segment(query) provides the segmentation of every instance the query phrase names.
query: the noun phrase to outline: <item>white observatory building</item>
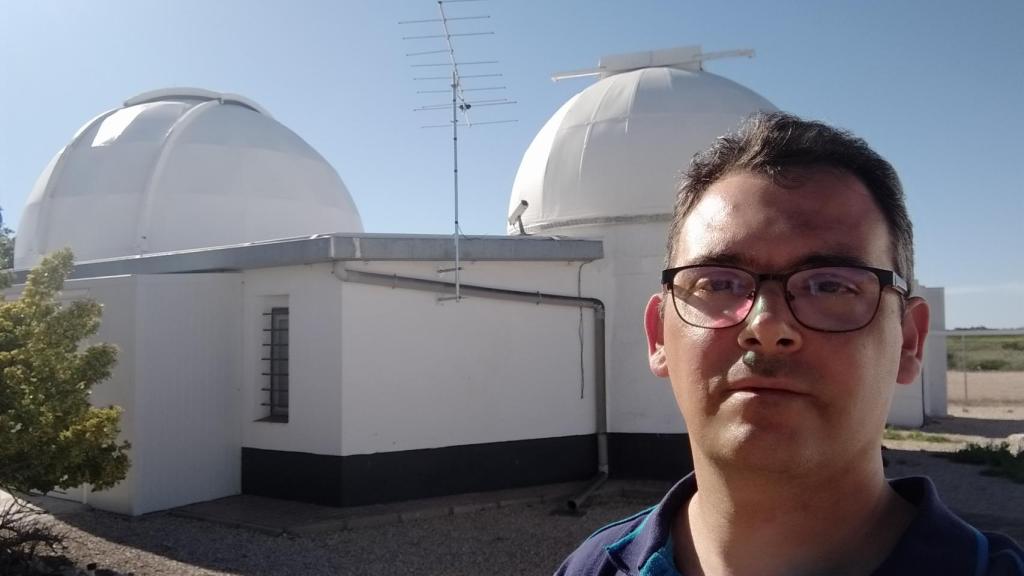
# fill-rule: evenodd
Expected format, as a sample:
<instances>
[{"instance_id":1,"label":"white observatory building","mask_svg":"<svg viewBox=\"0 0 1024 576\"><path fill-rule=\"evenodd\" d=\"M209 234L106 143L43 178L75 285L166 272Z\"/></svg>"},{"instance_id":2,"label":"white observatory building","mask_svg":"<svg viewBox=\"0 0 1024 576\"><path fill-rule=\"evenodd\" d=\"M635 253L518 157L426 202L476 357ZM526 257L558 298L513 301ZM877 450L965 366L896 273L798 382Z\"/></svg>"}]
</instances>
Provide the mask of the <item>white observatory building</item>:
<instances>
[{"instance_id":1,"label":"white observatory building","mask_svg":"<svg viewBox=\"0 0 1024 576\"><path fill-rule=\"evenodd\" d=\"M691 47L602 58L597 69L570 74L600 76L551 116L524 154L511 194L509 236L461 237L461 300L440 269L450 268L455 253L451 236L365 233L351 196L333 167L304 141L247 98L195 89L169 89L142 94L86 123L46 167L27 202L16 243L16 283L48 252L70 245L77 263L62 297L95 299L105 307L98 339L121 349L112 378L94 388L93 402L122 406L122 436L132 444L129 477L109 491L93 492L86 486L65 495L104 509L134 515L242 493L346 506L604 477L676 477L691 466L685 428L667 382L649 375L642 322L644 305L657 286L677 180L692 155L754 111L775 109L769 101L741 85L704 71L702 62L716 56ZM945 410L944 341L930 341L926 379L900 389L890 420L910 426ZM23 283L5 291L5 298L17 298Z\"/></svg>"}]
</instances>

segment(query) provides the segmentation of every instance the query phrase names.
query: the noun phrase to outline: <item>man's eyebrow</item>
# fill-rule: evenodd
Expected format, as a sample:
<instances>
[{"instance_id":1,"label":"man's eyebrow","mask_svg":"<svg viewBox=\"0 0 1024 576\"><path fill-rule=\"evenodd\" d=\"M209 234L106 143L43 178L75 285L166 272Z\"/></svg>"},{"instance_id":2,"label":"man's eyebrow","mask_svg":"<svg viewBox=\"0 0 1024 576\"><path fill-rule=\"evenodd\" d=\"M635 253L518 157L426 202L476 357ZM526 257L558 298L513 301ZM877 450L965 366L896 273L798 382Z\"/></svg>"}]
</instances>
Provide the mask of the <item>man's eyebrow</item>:
<instances>
[{"instance_id":1,"label":"man's eyebrow","mask_svg":"<svg viewBox=\"0 0 1024 576\"><path fill-rule=\"evenodd\" d=\"M691 260L687 265L732 266L748 268L753 266L753 262L748 257L740 253L726 252L724 253L707 253L698 255Z\"/></svg>"},{"instance_id":2,"label":"man's eyebrow","mask_svg":"<svg viewBox=\"0 0 1024 576\"><path fill-rule=\"evenodd\" d=\"M796 261L791 263L783 270L760 270L761 266L746 254L734 252L709 253L698 255L686 265L733 266L761 272L778 272L809 267L826 266L866 266L870 265L862 258L841 248L834 251L815 252L804 255Z\"/></svg>"},{"instance_id":3,"label":"man's eyebrow","mask_svg":"<svg viewBox=\"0 0 1024 576\"><path fill-rule=\"evenodd\" d=\"M793 265L793 268L802 268L820 266L868 266L868 264L863 258L842 252L819 252L806 255Z\"/></svg>"}]
</instances>

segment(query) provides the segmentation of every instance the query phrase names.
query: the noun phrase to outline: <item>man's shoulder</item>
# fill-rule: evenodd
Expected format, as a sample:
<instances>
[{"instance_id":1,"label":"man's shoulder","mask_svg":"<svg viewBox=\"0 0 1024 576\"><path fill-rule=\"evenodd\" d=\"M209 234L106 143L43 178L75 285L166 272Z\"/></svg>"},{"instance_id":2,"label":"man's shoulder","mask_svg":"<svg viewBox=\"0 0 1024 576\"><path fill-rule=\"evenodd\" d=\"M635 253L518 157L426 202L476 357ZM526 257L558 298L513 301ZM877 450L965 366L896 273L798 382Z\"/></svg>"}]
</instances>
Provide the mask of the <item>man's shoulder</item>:
<instances>
[{"instance_id":1,"label":"man's shoulder","mask_svg":"<svg viewBox=\"0 0 1024 576\"><path fill-rule=\"evenodd\" d=\"M605 526L592 534L570 555L556 572L556 576L611 576L619 574L676 574L672 561L670 542L672 520L683 506L696 491L696 476L692 472L673 486L657 505Z\"/></svg>"},{"instance_id":2,"label":"man's shoulder","mask_svg":"<svg viewBox=\"0 0 1024 576\"><path fill-rule=\"evenodd\" d=\"M933 483L925 477L908 477L889 481L897 493L917 507L918 513L898 544L876 575L923 573L971 574L978 576L1024 576L1024 550L1009 537L1001 534L981 531L947 508L940 499Z\"/></svg>"},{"instance_id":3,"label":"man's shoulder","mask_svg":"<svg viewBox=\"0 0 1024 576\"><path fill-rule=\"evenodd\" d=\"M569 555L556 572L556 576L571 575L602 576L616 574L618 570L608 553L608 548L639 532L649 516L656 507L650 507L624 519L611 523L599 529L583 541L573 553Z\"/></svg>"},{"instance_id":4,"label":"man's shoulder","mask_svg":"<svg viewBox=\"0 0 1024 576\"><path fill-rule=\"evenodd\" d=\"M1024 549L1008 536L998 533L982 532L982 536L986 541L988 554L987 571L983 572L986 576L1024 576Z\"/></svg>"}]
</instances>

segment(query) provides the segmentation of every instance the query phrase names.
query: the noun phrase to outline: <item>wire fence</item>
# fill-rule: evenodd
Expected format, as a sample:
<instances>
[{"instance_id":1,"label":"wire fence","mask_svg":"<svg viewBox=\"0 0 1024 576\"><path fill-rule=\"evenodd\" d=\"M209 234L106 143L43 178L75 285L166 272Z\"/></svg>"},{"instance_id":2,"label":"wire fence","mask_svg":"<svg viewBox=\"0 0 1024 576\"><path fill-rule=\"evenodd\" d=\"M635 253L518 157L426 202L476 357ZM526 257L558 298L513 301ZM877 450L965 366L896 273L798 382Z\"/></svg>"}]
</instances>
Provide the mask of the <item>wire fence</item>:
<instances>
[{"instance_id":1,"label":"wire fence","mask_svg":"<svg viewBox=\"0 0 1024 576\"><path fill-rule=\"evenodd\" d=\"M1024 419L1024 330L955 330L945 332L947 349L947 390L948 414L953 415L998 419Z\"/></svg>"}]
</instances>

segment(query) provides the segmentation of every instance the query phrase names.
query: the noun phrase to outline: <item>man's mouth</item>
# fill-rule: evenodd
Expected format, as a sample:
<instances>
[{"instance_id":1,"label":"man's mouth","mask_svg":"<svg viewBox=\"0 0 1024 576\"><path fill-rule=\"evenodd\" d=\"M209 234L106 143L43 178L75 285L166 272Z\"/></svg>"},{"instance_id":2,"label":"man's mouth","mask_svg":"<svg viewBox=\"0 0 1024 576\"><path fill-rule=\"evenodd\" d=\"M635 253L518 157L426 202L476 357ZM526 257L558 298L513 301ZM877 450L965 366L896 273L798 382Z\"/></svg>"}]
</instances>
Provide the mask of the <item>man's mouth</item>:
<instances>
[{"instance_id":1,"label":"man's mouth","mask_svg":"<svg viewBox=\"0 0 1024 576\"><path fill-rule=\"evenodd\" d=\"M743 393L761 395L807 395L807 393L792 383L781 379L770 379L754 377L744 379L731 383L728 389L730 394Z\"/></svg>"}]
</instances>

